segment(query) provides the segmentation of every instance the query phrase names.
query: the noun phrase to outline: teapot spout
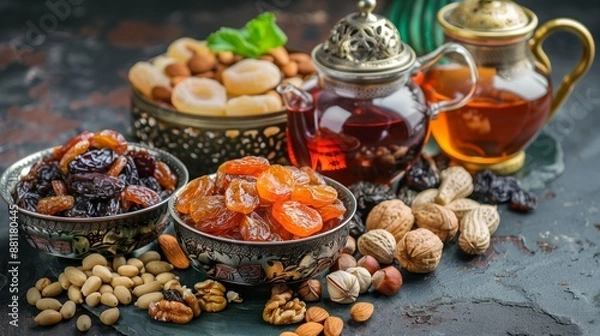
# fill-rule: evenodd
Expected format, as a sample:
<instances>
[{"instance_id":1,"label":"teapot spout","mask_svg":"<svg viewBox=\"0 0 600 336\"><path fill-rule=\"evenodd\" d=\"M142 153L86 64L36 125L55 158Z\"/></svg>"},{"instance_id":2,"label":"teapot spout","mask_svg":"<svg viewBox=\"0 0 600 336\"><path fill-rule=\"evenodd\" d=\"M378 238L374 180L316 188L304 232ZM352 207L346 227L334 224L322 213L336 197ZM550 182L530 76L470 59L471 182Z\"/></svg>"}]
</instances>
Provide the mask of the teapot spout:
<instances>
[{"instance_id":1,"label":"teapot spout","mask_svg":"<svg viewBox=\"0 0 600 336\"><path fill-rule=\"evenodd\" d=\"M277 86L276 90L281 95L287 111L287 129L286 133L288 153L289 158L292 164L298 167L307 166L314 169L314 161L310 153L309 144L313 142L317 131L314 100L312 94L295 86L290 83L283 82Z\"/></svg>"}]
</instances>

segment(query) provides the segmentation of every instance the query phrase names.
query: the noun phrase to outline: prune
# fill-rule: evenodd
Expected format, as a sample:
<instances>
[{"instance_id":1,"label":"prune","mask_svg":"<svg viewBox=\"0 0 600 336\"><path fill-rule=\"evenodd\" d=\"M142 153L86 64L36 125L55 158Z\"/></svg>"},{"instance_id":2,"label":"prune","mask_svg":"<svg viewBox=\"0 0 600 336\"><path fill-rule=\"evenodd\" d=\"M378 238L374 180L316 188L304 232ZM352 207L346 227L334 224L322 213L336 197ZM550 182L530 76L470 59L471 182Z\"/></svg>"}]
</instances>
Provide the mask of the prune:
<instances>
[{"instance_id":1,"label":"prune","mask_svg":"<svg viewBox=\"0 0 600 336\"><path fill-rule=\"evenodd\" d=\"M304 237L311 235L321 230L323 223L321 216L316 210L306 205L296 201L290 200L280 200L275 203L272 208L272 215L275 220L288 231L297 236Z\"/></svg>"},{"instance_id":2,"label":"prune","mask_svg":"<svg viewBox=\"0 0 600 336\"><path fill-rule=\"evenodd\" d=\"M168 289L162 291L164 300L171 301L175 301L180 302L186 304L181 293L178 290L174 289Z\"/></svg>"},{"instance_id":3,"label":"prune","mask_svg":"<svg viewBox=\"0 0 600 336\"><path fill-rule=\"evenodd\" d=\"M156 159L152 156L146 151L131 151L127 154L132 157L140 177L148 177L153 176L156 166Z\"/></svg>"},{"instance_id":4,"label":"prune","mask_svg":"<svg viewBox=\"0 0 600 336\"><path fill-rule=\"evenodd\" d=\"M128 148L128 144L123 135L113 130L103 130L93 134L93 135L89 140L91 146L98 149L103 148L108 148L112 150L118 154L124 154Z\"/></svg>"},{"instance_id":5,"label":"prune","mask_svg":"<svg viewBox=\"0 0 600 336\"><path fill-rule=\"evenodd\" d=\"M125 187L125 182L121 181L120 179L103 174L97 173L84 173L80 174L75 174L70 176L68 183L69 190L73 193L91 199L104 199L115 198L122 192Z\"/></svg>"},{"instance_id":6,"label":"prune","mask_svg":"<svg viewBox=\"0 0 600 336\"><path fill-rule=\"evenodd\" d=\"M109 169L115 158L114 152L109 149L106 148L102 149L90 150L79 155L68 164L68 171L70 174L87 173L105 173Z\"/></svg>"},{"instance_id":7,"label":"prune","mask_svg":"<svg viewBox=\"0 0 600 336\"><path fill-rule=\"evenodd\" d=\"M62 173L56 161L47 161L38 167L36 171L36 180L35 178L36 192L43 197L50 196L53 191L52 186L52 180L62 180Z\"/></svg>"},{"instance_id":8,"label":"prune","mask_svg":"<svg viewBox=\"0 0 600 336\"><path fill-rule=\"evenodd\" d=\"M437 173L437 169L433 167L431 163L421 157L421 158L416 161L407 172L404 178L405 184L410 188L417 191L421 191L432 188L436 188L439 184L439 177Z\"/></svg>"},{"instance_id":9,"label":"prune","mask_svg":"<svg viewBox=\"0 0 600 336\"><path fill-rule=\"evenodd\" d=\"M174 190L177 185L177 177L171 171L168 165L163 162L159 161L156 164L155 169L153 175L158 181L161 186L165 189Z\"/></svg>"},{"instance_id":10,"label":"prune","mask_svg":"<svg viewBox=\"0 0 600 336\"><path fill-rule=\"evenodd\" d=\"M348 187L355 197L357 202L357 212L365 222L366 217L373 207L383 201L397 198L395 194L388 185L370 183L372 182L360 181Z\"/></svg>"},{"instance_id":11,"label":"prune","mask_svg":"<svg viewBox=\"0 0 600 336\"><path fill-rule=\"evenodd\" d=\"M127 163L126 163L118 177L120 179L129 185L135 185L140 183L139 176L138 172L133 159L129 156L125 156L127 157Z\"/></svg>"},{"instance_id":12,"label":"prune","mask_svg":"<svg viewBox=\"0 0 600 336\"><path fill-rule=\"evenodd\" d=\"M158 193L162 191L163 190L162 188L156 179L152 176L147 176L149 177L143 177L139 179L139 185L145 186L146 187Z\"/></svg>"},{"instance_id":13,"label":"prune","mask_svg":"<svg viewBox=\"0 0 600 336\"><path fill-rule=\"evenodd\" d=\"M512 192L510 198L509 209L517 212L526 213L536 209L538 203L537 196L530 192L529 192L522 189Z\"/></svg>"},{"instance_id":14,"label":"prune","mask_svg":"<svg viewBox=\"0 0 600 336\"><path fill-rule=\"evenodd\" d=\"M136 204L140 205L145 208L151 206L160 202L162 198L156 192L149 188L139 185L130 185L125 187L121 197L126 201Z\"/></svg>"},{"instance_id":15,"label":"prune","mask_svg":"<svg viewBox=\"0 0 600 336\"><path fill-rule=\"evenodd\" d=\"M85 140L81 140L81 141L77 143L72 147L64 154L60 160L59 165L61 170L66 173L68 170L68 164L72 161L78 156L84 153L89 149L90 145L89 141Z\"/></svg>"},{"instance_id":16,"label":"prune","mask_svg":"<svg viewBox=\"0 0 600 336\"><path fill-rule=\"evenodd\" d=\"M68 196L52 196L43 198L38 201L36 208L36 212L43 214L49 215L53 215L62 211L70 209L74 206L74 197L66 195Z\"/></svg>"},{"instance_id":17,"label":"prune","mask_svg":"<svg viewBox=\"0 0 600 336\"><path fill-rule=\"evenodd\" d=\"M261 198L270 202L275 202L278 200L288 198L293 190L295 185L295 182L290 171L281 165L272 165L257 178L256 185L258 193Z\"/></svg>"}]
</instances>

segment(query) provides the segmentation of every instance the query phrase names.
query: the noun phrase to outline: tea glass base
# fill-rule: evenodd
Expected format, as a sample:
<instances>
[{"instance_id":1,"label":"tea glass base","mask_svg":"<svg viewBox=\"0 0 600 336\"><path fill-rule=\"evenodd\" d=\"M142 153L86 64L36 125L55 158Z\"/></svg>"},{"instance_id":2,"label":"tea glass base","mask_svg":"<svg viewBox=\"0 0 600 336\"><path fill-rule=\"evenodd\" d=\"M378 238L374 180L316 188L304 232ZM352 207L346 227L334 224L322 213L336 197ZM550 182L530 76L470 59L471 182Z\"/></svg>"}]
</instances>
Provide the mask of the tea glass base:
<instances>
[{"instance_id":1,"label":"tea glass base","mask_svg":"<svg viewBox=\"0 0 600 336\"><path fill-rule=\"evenodd\" d=\"M508 175L516 172L524 166L525 162L526 155L524 151L520 151L506 160L504 161L492 164L487 164L468 162L459 160L455 160L470 171L478 171L488 169L498 175Z\"/></svg>"}]
</instances>

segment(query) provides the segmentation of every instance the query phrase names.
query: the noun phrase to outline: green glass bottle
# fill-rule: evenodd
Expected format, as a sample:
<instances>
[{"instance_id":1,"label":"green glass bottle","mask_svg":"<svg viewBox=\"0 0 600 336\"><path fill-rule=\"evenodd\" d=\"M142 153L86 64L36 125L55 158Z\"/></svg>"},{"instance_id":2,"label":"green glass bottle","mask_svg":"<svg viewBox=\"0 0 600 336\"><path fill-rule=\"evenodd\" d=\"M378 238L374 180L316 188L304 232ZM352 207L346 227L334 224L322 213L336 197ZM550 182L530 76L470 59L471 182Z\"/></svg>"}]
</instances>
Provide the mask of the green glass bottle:
<instances>
[{"instance_id":1,"label":"green glass bottle","mask_svg":"<svg viewBox=\"0 0 600 336\"><path fill-rule=\"evenodd\" d=\"M443 43L444 38L442 29L437 22L437 13L441 8L456 0L388 0L385 6L385 16L395 24L400 33L402 41L406 43L412 47L418 55L423 55L432 51Z\"/></svg>"}]
</instances>

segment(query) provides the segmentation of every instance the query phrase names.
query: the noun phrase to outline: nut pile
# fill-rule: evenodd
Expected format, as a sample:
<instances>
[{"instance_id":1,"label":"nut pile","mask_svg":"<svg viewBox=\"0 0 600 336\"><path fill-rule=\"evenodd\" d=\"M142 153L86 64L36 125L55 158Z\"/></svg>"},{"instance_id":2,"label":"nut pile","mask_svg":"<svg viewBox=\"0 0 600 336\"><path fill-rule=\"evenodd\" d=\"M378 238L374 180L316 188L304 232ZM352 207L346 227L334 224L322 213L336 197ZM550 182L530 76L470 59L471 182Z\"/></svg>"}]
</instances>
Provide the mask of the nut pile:
<instances>
[{"instance_id":1,"label":"nut pile","mask_svg":"<svg viewBox=\"0 0 600 336\"><path fill-rule=\"evenodd\" d=\"M272 49L257 59L244 58L229 51L214 52L202 41L184 37L173 41L169 46L165 55L156 56L151 62L139 61L129 71L128 77L131 84L145 96L159 103L174 107L178 111L202 115L223 116L236 116L268 113L282 110L281 96L273 90L283 79L300 87L307 76L316 72L309 54L303 53L289 53L283 46Z\"/></svg>"},{"instance_id":2,"label":"nut pile","mask_svg":"<svg viewBox=\"0 0 600 336\"><path fill-rule=\"evenodd\" d=\"M171 271L175 268L171 263L163 261L159 252L150 250L135 258L116 257L110 262L100 254L91 254L83 259L81 266L67 266L54 283L48 278L40 278L34 286L27 291L26 298L28 303L35 306L40 311L35 318L35 324L42 326L49 326L71 318L76 314L77 305L84 303L91 307L101 305L107 308L100 314L100 321L106 325L113 325L119 320L120 314L119 306L126 306L131 304L140 309L147 310L150 317L159 321L186 324L203 312L218 312L225 309L228 302L242 302L241 298L233 292L226 292L224 285L212 280L208 280L194 284L193 289L181 284L178 277ZM80 314L76 324L79 331L87 331L91 326L91 319L86 314ZM66 291L68 299L64 302L60 302L57 297Z\"/></svg>"}]
</instances>

